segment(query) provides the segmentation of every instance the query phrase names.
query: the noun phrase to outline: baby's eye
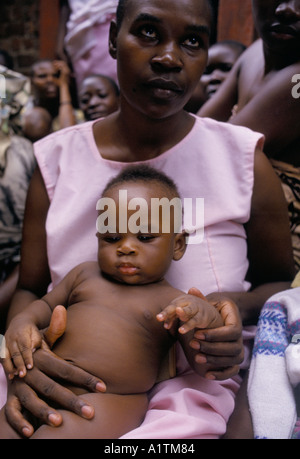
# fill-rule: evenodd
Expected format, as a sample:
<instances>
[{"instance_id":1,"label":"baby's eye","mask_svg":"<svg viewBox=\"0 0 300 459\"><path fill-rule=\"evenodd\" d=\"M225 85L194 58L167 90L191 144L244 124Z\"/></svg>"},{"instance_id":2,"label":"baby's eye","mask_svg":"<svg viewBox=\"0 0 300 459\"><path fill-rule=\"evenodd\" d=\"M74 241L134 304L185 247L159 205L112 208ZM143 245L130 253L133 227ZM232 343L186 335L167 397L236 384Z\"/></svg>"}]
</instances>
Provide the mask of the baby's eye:
<instances>
[{"instance_id":1,"label":"baby's eye","mask_svg":"<svg viewBox=\"0 0 300 459\"><path fill-rule=\"evenodd\" d=\"M112 235L105 235L103 238L104 241L112 244L118 242L121 238L120 236L114 235L116 236Z\"/></svg>"},{"instance_id":2,"label":"baby's eye","mask_svg":"<svg viewBox=\"0 0 300 459\"><path fill-rule=\"evenodd\" d=\"M149 242L155 238L155 236L148 234L140 234L139 236L138 234L138 239L142 242Z\"/></svg>"}]
</instances>

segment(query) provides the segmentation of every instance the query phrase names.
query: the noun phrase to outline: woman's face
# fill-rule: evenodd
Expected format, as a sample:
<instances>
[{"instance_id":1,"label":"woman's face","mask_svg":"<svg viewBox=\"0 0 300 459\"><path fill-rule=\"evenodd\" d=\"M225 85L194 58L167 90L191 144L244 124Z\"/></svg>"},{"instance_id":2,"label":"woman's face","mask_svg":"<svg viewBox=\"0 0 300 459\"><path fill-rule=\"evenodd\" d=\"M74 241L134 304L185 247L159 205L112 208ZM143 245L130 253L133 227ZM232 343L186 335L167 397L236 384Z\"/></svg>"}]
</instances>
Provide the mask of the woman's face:
<instances>
[{"instance_id":1,"label":"woman's face","mask_svg":"<svg viewBox=\"0 0 300 459\"><path fill-rule=\"evenodd\" d=\"M253 6L253 11L255 23L259 34L268 48L275 51L291 52L294 51L300 56L300 0L293 0L284 2L279 0L252 0Z\"/></svg>"},{"instance_id":2,"label":"woman's face","mask_svg":"<svg viewBox=\"0 0 300 459\"><path fill-rule=\"evenodd\" d=\"M115 44L111 49L112 55L118 59L118 71L120 88L123 100L139 111L154 119L162 119L174 114L181 110L189 99L206 66L209 43L209 34L211 17L209 7L205 0L135 0L128 0L125 16L117 36L111 36L111 42Z\"/></svg>"}]
</instances>

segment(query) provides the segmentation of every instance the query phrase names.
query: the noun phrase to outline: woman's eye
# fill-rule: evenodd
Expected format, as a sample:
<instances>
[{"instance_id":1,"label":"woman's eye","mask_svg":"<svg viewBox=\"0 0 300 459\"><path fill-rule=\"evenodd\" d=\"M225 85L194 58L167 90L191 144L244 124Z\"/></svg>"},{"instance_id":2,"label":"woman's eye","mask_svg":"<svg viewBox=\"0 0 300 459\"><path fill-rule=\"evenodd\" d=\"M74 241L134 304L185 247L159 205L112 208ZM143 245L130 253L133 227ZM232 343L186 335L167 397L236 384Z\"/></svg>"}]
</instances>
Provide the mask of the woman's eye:
<instances>
[{"instance_id":1,"label":"woman's eye","mask_svg":"<svg viewBox=\"0 0 300 459\"><path fill-rule=\"evenodd\" d=\"M143 26L140 30L140 35L144 37L152 39L156 39L157 37L157 32L155 28L151 26Z\"/></svg>"},{"instance_id":2,"label":"woman's eye","mask_svg":"<svg viewBox=\"0 0 300 459\"><path fill-rule=\"evenodd\" d=\"M200 48L202 44L202 40L198 37L192 36L192 37L185 38L187 39L183 42L184 45L189 47L191 48L198 49Z\"/></svg>"}]
</instances>

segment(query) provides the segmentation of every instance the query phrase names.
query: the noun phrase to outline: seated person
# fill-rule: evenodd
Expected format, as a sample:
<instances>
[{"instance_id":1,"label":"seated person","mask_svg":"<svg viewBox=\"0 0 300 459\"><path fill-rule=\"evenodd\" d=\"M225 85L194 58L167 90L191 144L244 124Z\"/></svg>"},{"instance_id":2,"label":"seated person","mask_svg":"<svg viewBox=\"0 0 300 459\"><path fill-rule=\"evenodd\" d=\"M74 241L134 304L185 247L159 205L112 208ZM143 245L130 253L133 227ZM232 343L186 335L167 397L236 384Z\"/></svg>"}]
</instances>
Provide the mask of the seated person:
<instances>
[{"instance_id":1,"label":"seated person","mask_svg":"<svg viewBox=\"0 0 300 459\"><path fill-rule=\"evenodd\" d=\"M4 79L5 85L1 100L0 115L0 334L4 333L7 311L17 284L18 278L23 221L25 209L25 203L28 186L36 164L34 156L32 143L20 135L19 116L23 106L27 101L29 85L29 80L23 75L10 70L6 67L0 65L0 72Z\"/></svg>"},{"instance_id":2,"label":"seated person","mask_svg":"<svg viewBox=\"0 0 300 459\"><path fill-rule=\"evenodd\" d=\"M52 123L51 130L55 131L64 128L77 124L80 118L73 106L72 99L70 81L70 70L65 62L61 61L54 61L46 59L36 62L32 67L31 83L32 89L32 94L30 99L22 111L22 117L26 114L25 129L25 134L29 139L36 137L35 133L31 131L30 127L35 125L37 113L33 109L37 107L42 108L48 112L51 117Z\"/></svg>"},{"instance_id":3,"label":"seated person","mask_svg":"<svg viewBox=\"0 0 300 459\"><path fill-rule=\"evenodd\" d=\"M199 303L197 296L185 294L172 286L163 278L172 260L180 260L186 249L186 235L176 217L175 210L165 214L163 210L155 216L153 210L153 198L161 200L166 198L169 203L179 196L175 185L167 176L147 166L133 166L123 171L106 186L102 196L103 204L99 206L98 239L98 262L86 262L74 268L52 291L30 305L13 320L5 336L8 348L19 376L25 376L26 368L33 368L32 350L42 344L39 329L49 325L52 312L57 305L68 307L68 325L64 337L56 344L55 351L59 356L103 379L106 386L106 394L89 394L79 388L72 388L75 392L92 401L95 408L94 421L87 421L75 414L63 411L63 424L55 429L45 425L38 428L32 438L117 438L141 424L147 409L147 393L156 382L160 364L165 354L175 341L179 339L192 366L199 374L204 375L207 367L196 363L192 331L195 326L205 329L222 326L223 322L217 309L208 302ZM3 408L0 419L0 438L18 438L18 434L7 424ZM138 197L147 204L143 211L128 210L130 201ZM3 364L12 377L14 369L11 360ZM122 229L121 216L127 215L126 229ZM126 203L120 196L120 190L128 192ZM107 210L107 200L113 201L113 208ZM138 212L139 226L132 223ZM167 221L169 225L169 232L164 229Z\"/></svg>"},{"instance_id":4,"label":"seated person","mask_svg":"<svg viewBox=\"0 0 300 459\"><path fill-rule=\"evenodd\" d=\"M300 208L299 204L300 196L299 192L300 180L300 107L299 100L294 97L294 76L300 73L300 15L299 2L288 2L269 0L267 6L265 0L253 0L253 7L254 20L260 39L250 46L239 58L228 77L215 96L205 103L198 113L202 117L208 117L223 121L229 121L233 124L247 127L255 131L262 132L265 136L265 146L264 150L281 180L289 210L294 257L296 268L300 270Z\"/></svg>"},{"instance_id":5,"label":"seated person","mask_svg":"<svg viewBox=\"0 0 300 459\"><path fill-rule=\"evenodd\" d=\"M79 89L79 105L84 114L85 120L89 121L109 115L118 109L119 103L119 89L114 80L107 76L99 74L95 74L89 76L84 79Z\"/></svg>"}]
</instances>

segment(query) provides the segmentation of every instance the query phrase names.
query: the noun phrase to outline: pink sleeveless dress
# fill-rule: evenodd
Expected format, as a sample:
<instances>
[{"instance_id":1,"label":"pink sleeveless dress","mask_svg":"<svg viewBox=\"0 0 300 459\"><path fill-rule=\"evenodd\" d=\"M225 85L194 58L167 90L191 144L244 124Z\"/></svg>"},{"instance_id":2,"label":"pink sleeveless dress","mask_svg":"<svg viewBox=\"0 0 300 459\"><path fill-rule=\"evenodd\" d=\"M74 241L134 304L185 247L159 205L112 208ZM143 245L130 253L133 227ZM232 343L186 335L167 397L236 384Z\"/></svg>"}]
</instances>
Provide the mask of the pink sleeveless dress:
<instances>
[{"instance_id":1,"label":"pink sleeveless dress","mask_svg":"<svg viewBox=\"0 0 300 459\"><path fill-rule=\"evenodd\" d=\"M186 291L191 287L197 287L205 294L216 291L245 291L250 287L244 280L248 268L246 234L243 225L249 220L253 185L253 165L255 148L263 146L264 137L245 128L196 117L194 127L181 142L158 157L145 162L153 167L162 170L176 182L182 199L189 198L195 203L197 198L204 198L204 231L201 243L189 245L182 260L173 262L166 278L176 287ZM99 153L93 137L93 121L60 131L47 137L35 144L36 157L40 167L51 203L46 224L49 263L53 285L57 284L70 269L83 261L97 259L96 221L97 215L96 204L106 183L127 164L103 159ZM144 423L136 430L127 434L123 438L165 438L184 439L217 438L225 432L228 419L233 410L235 394L239 386L239 378L220 382L206 380L193 373L186 361L182 351L178 345L177 376L173 379L157 384L150 394L150 404Z\"/></svg>"}]
</instances>

